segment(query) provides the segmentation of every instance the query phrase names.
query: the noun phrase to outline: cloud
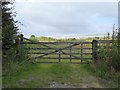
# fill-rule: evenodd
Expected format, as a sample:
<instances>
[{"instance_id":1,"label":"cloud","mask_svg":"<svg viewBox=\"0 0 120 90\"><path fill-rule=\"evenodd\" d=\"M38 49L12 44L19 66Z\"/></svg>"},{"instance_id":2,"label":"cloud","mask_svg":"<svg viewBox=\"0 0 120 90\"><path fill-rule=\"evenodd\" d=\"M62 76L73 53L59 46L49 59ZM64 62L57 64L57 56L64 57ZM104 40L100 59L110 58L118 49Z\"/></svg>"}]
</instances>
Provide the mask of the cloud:
<instances>
[{"instance_id":1,"label":"cloud","mask_svg":"<svg viewBox=\"0 0 120 90\"><path fill-rule=\"evenodd\" d=\"M46 36L63 35L81 34L85 33L87 34L100 33L104 33L111 32L112 30L112 26L114 23L117 24L118 14L117 13L117 3L106 3L100 2L102 3L94 2L78 2L80 3L74 2L59 2L61 3L54 2L50 3L48 2L44 3L38 2L17 2L16 0L16 5L15 3L17 13L18 13L16 18L24 24L21 28L22 31L27 37L31 35L32 34L34 34L38 36Z\"/></svg>"}]
</instances>

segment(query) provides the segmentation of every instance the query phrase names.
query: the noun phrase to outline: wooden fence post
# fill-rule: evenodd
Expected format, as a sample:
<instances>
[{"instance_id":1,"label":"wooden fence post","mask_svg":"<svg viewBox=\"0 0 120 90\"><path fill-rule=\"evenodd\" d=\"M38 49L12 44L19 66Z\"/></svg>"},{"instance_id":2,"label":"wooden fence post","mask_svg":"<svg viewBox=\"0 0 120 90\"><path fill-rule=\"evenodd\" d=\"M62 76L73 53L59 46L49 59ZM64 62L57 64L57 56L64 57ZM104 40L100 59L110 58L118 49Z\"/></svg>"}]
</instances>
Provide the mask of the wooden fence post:
<instances>
[{"instance_id":1,"label":"wooden fence post","mask_svg":"<svg viewBox=\"0 0 120 90\"><path fill-rule=\"evenodd\" d=\"M22 44L23 40L23 36L25 35L21 34L20 35L20 44Z\"/></svg>"},{"instance_id":2,"label":"wooden fence post","mask_svg":"<svg viewBox=\"0 0 120 90\"><path fill-rule=\"evenodd\" d=\"M61 51L59 49L59 62L61 62Z\"/></svg>"},{"instance_id":3,"label":"wooden fence post","mask_svg":"<svg viewBox=\"0 0 120 90\"><path fill-rule=\"evenodd\" d=\"M98 44L97 40L93 40L92 43L92 55L95 63L96 61L97 63L97 44Z\"/></svg>"},{"instance_id":4,"label":"wooden fence post","mask_svg":"<svg viewBox=\"0 0 120 90\"><path fill-rule=\"evenodd\" d=\"M72 59L71 57L73 56L71 56L72 52L72 50L71 52L72 48L71 46L70 49L70 64Z\"/></svg>"},{"instance_id":5,"label":"wooden fence post","mask_svg":"<svg viewBox=\"0 0 120 90\"><path fill-rule=\"evenodd\" d=\"M83 60L83 44L81 44L81 64Z\"/></svg>"},{"instance_id":6,"label":"wooden fence post","mask_svg":"<svg viewBox=\"0 0 120 90\"><path fill-rule=\"evenodd\" d=\"M16 57L21 57L22 53L21 49L22 49L21 45L23 41L23 34L19 34L21 35L19 36L15 39L15 43L17 47L16 52Z\"/></svg>"}]
</instances>

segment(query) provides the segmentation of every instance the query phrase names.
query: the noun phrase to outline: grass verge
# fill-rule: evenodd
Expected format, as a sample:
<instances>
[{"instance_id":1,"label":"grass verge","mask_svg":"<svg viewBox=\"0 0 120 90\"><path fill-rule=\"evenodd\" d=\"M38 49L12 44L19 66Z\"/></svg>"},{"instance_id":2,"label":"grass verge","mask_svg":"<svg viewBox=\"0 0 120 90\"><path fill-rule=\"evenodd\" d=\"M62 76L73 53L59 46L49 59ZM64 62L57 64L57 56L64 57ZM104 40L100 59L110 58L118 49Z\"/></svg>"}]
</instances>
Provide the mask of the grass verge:
<instances>
[{"instance_id":1,"label":"grass verge","mask_svg":"<svg viewBox=\"0 0 120 90\"><path fill-rule=\"evenodd\" d=\"M12 88L37 88L50 87L51 83L56 82L64 85L65 84L66 84L72 87L101 87L105 87L101 82L97 79L94 73L90 64L66 64L63 63L59 64L29 64L24 67L19 71L10 77L6 76L3 77L3 87ZM98 83L97 85L95 84ZM92 83L94 84L91 84Z\"/></svg>"}]
</instances>

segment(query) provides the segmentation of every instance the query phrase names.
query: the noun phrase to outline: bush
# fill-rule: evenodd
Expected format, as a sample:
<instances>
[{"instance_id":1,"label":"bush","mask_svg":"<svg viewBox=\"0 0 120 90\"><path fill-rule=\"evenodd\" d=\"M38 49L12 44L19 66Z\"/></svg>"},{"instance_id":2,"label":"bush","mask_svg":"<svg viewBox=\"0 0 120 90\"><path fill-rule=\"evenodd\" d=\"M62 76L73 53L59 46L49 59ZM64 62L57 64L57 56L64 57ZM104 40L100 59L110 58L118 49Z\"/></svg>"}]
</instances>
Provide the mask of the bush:
<instances>
[{"instance_id":1,"label":"bush","mask_svg":"<svg viewBox=\"0 0 120 90\"><path fill-rule=\"evenodd\" d=\"M110 53L110 58L111 56L110 61L110 65L112 68L112 70L113 68L116 72L120 70L120 53L119 52L120 50L118 46L119 46L119 43L115 41L114 41L112 46L112 50L108 53Z\"/></svg>"},{"instance_id":2,"label":"bush","mask_svg":"<svg viewBox=\"0 0 120 90\"><path fill-rule=\"evenodd\" d=\"M98 58L97 63L93 63L92 67L93 67L94 72L95 70L95 75L96 73L98 77L99 76L103 78L106 78L112 80L116 80L117 82L118 78L119 76L120 78L120 76L116 74L119 73L120 69L120 39L118 38L114 40L113 39L111 44L109 43L100 45L100 49L98 51Z\"/></svg>"}]
</instances>

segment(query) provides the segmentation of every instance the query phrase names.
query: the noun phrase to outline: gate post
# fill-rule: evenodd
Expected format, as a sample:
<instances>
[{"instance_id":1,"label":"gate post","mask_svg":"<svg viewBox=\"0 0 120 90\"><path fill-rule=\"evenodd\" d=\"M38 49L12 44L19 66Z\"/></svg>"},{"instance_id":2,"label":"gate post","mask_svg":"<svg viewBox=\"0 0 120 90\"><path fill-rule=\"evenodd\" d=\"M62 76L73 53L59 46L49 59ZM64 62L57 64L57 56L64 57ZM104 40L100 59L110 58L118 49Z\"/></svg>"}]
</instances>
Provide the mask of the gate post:
<instances>
[{"instance_id":1,"label":"gate post","mask_svg":"<svg viewBox=\"0 0 120 90\"><path fill-rule=\"evenodd\" d=\"M23 42L23 36L25 35L21 34L20 35L20 44L24 43Z\"/></svg>"},{"instance_id":2,"label":"gate post","mask_svg":"<svg viewBox=\"0 0 120 90\"><path fill-rule=\"evenodd\" d=\"M21 34L20 33L19 42L19 47L18 45L19 49L19 53L21 57L22 54L22 49L23 37L25 35Z\"/></svg>"},{"instance_id":3,"label":"gate post","mask_svg":"<svg viewBox=\"0 0 120 90\"><path fill-rule=\"evenodd\" d=\"M83 44L81 44L81 64L83 61Z\"/></svg>"},{"instance_id":4,"label":"gate post","mask_svg":"<svg viewBox=\"0 0 120 90\"><path fill-rule=\"evenodd\" d=\"M97 40L93 40L92 43L92 55L94 62L97 62L97 47L98 41Z\"/></svg>"},{"instance_id":5,"label":"gate post","mask_svg":"<svg viewBox=\"0 0 120 90\"><path fill-rule=\"evenodd\" d=\"M71 57L72 51L71 52L72 48L71 46L70 49L70 64L72 60L71 58L72 56Z\"/></svg>"},{"instance_id":6,"label":"gate post","mask_svg":"<svg viewBox=\"0 0 120 90\"><path fill-rule=\"evenodd\" d=\"M23 41L23 34L21 34L15 38L16 50L16 57L17 57L21 56L21 52L22 54L21 49L21 44Z\"/></svg>"},{"instance_id":7,"label":"gate post","mask_svg":"<svg viewBox=\"0 0 120 90\"><path fill-rule=\"evenodd\" d=\"M61 62L61 52L59 48L59 62Z\"/></svg>"}]
</instances>

